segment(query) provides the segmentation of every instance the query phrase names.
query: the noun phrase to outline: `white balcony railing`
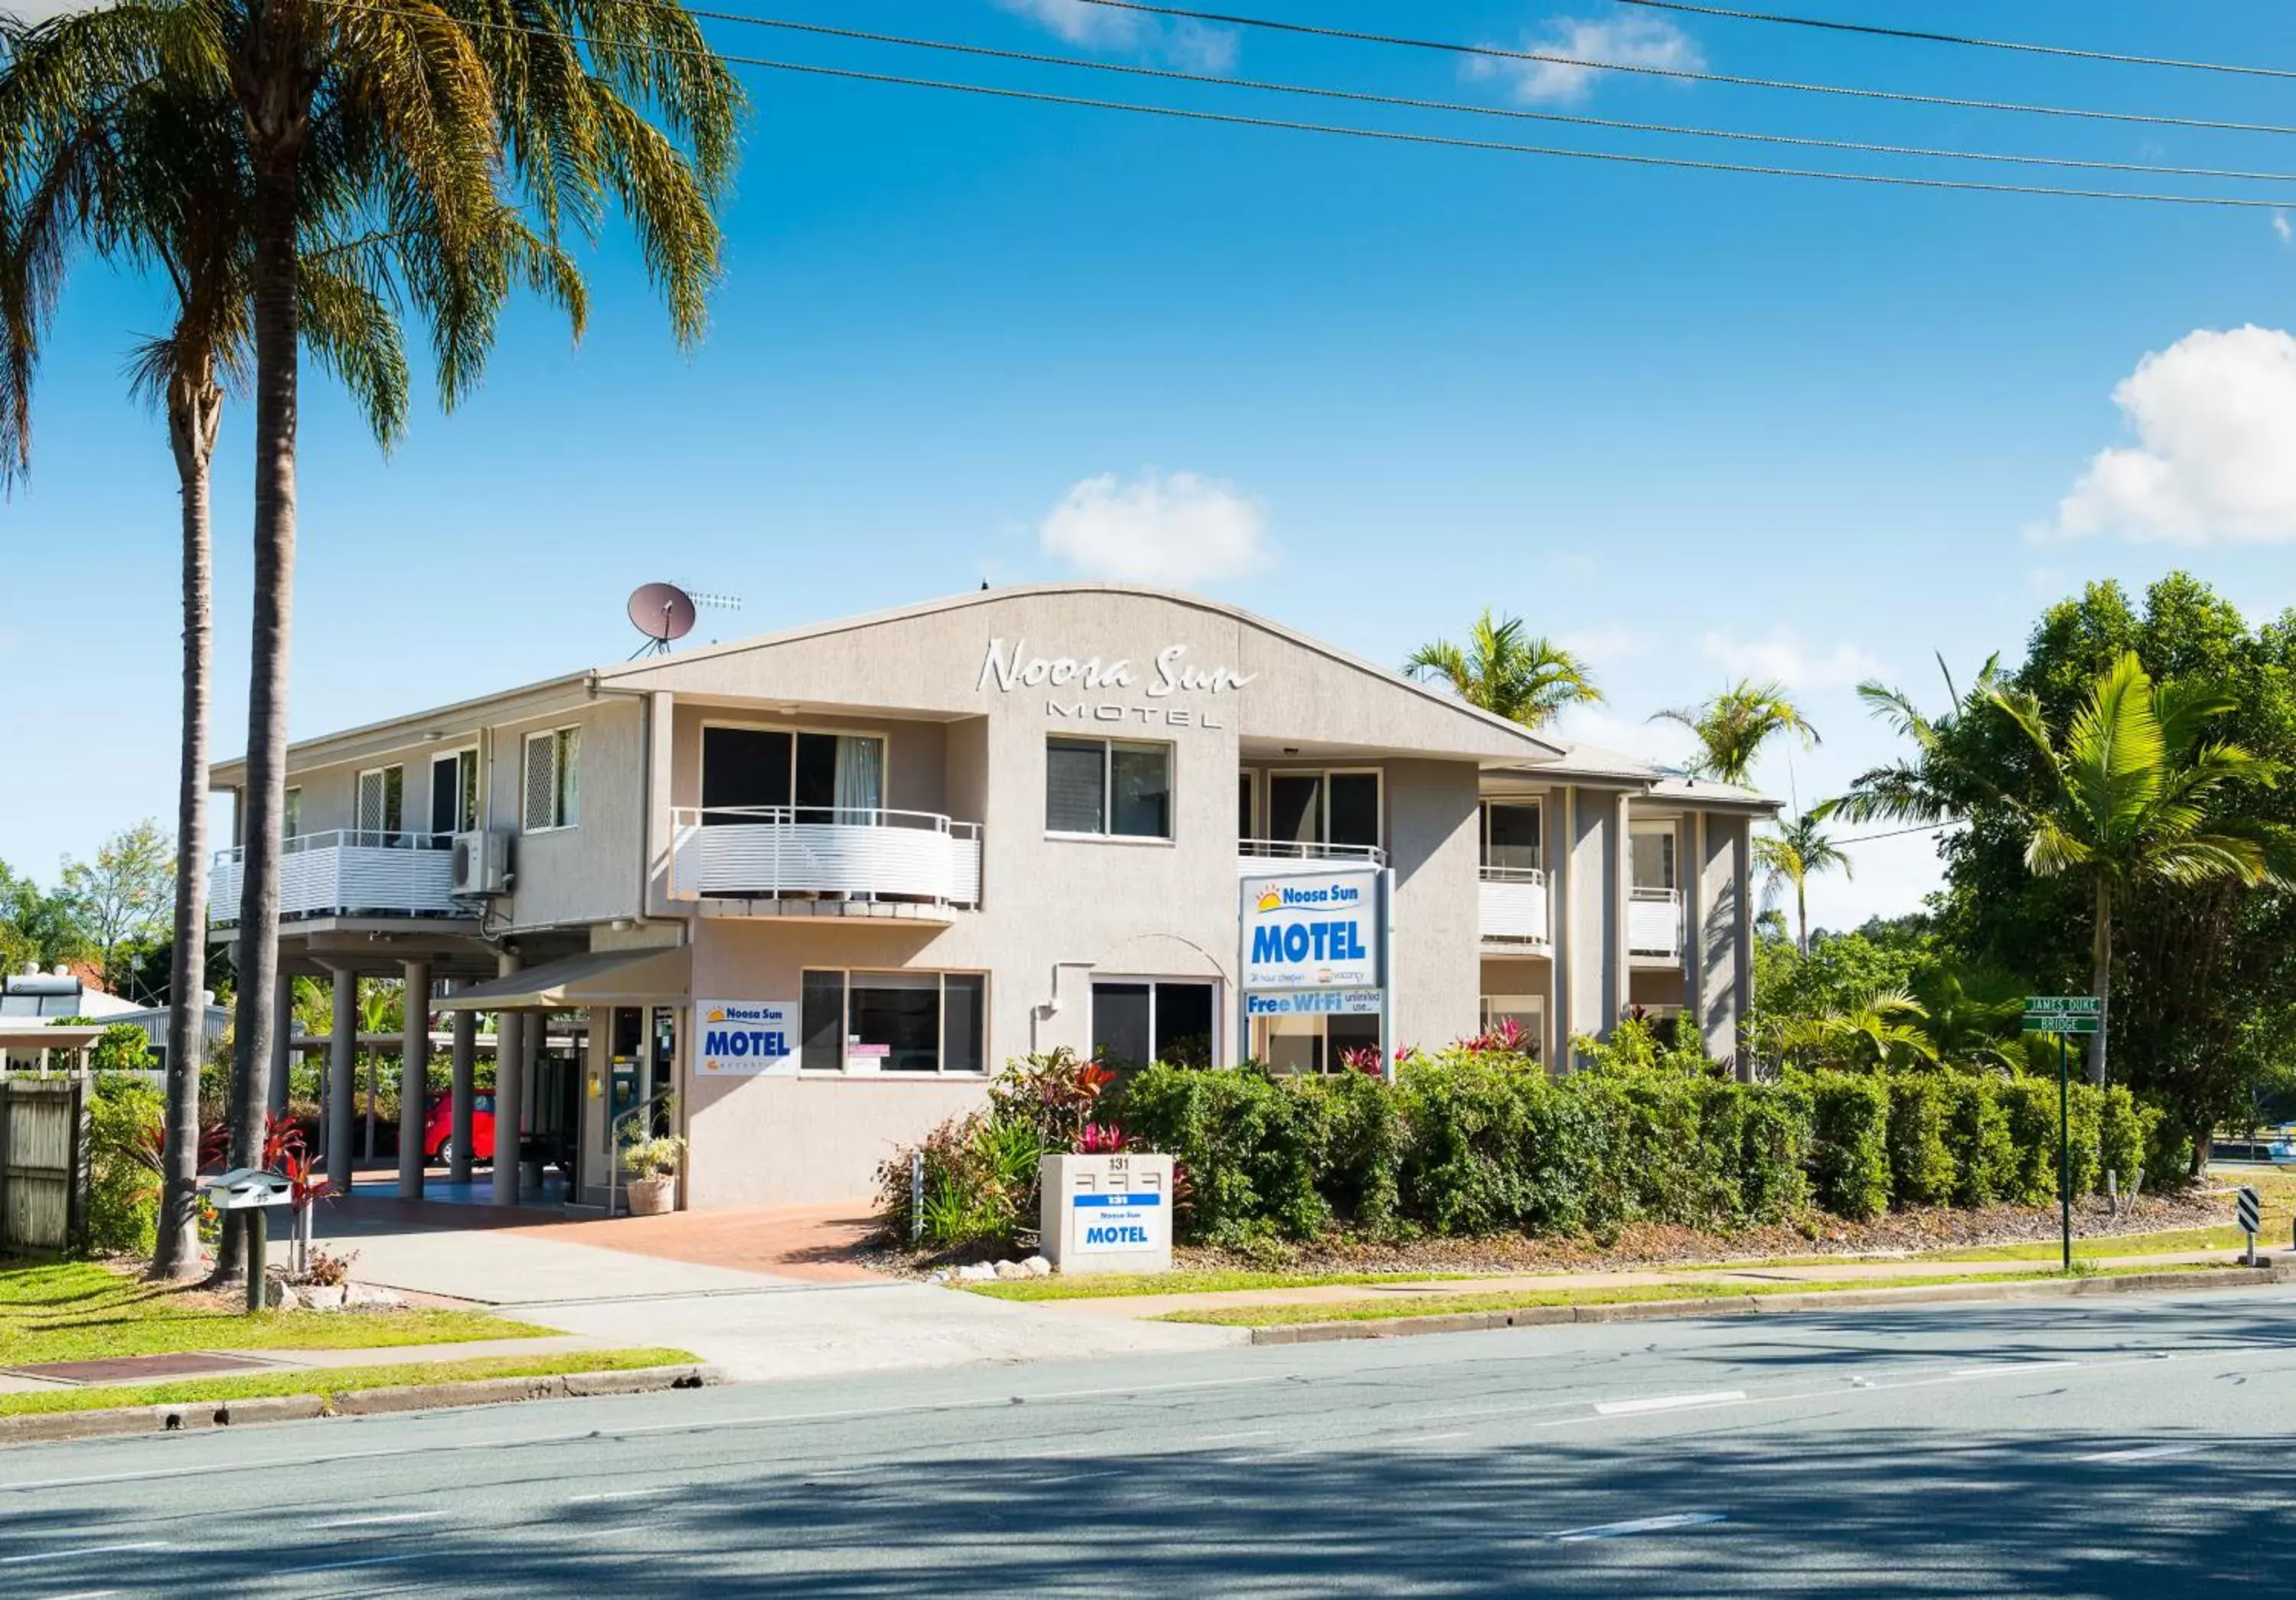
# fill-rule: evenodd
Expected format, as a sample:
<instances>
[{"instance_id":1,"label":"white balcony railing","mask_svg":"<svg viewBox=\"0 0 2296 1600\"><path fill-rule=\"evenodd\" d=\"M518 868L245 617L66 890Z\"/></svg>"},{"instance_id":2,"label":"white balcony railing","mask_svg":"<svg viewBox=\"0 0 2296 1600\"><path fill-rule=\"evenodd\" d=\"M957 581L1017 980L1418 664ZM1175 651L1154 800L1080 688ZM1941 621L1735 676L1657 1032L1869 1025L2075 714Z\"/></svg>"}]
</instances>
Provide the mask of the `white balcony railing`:
<instances>
[{"instance_id":1,"label":"white balcony railing","mask_svg":"<svg viewBox=\"0 0 2296 1600\"><path fill-rule=\"evenodd\" d=\"M288 838L282 844L279 913L282 919L318 916L458 917L473 914L453 898L450 842L446 836L355 830L340 830ZM209 876L210 919L219 926L237 923L243 881L243 849L234 848L217 852Z\"/></svg>"},{"instance_id":2,"label":"white balcony railing","mask_svg":"<svg viewBox=\"0 0 2296 1600\"><path fill-rule=\"evenodd\" d=\"M1678 890L1635 886L1631 890L1628 918L1628 949L1631 956L1678 958L1682 951L1682 903Z\"/></svg>"},{"instance_id":3,"label":"white balcony railing","mask_svg":"<svg viewBox=\"0 0 2296 1600\"><path fill-rule=\"evenodd\" d=\"M1479 915L1480 937L1484 941L1543 947L1551 944L1548 892L1544 873L1538 869L1485 866L1480 872Z\"/></svg>"},{"instance_id":4,"label":"white balcony railing","mask_svg":"<svg viewBox=\"0 0 2296 1600\"><path fill-rule=\"evenodd\" d=\"M935 814L873 808L766 807L673 808L674 846L669 874L671 898L780 898L798 896L895 900L977 908L981 901L980 825Z\"/></svg>"},{"instance_id":5,"label":"white balcony railing","mask_svg":"<svg viewBox=\"0 0 2296 1600\"><path fill-rule=\"evenodd\" d=\"M1361 866L1385 866L1388 857L1381 847L1275 840L1244 839L1239 841L1240 868L1245 872L1266 872L1277 864L1289 861L1315 862Z\"/></svg>"}]
</instances>

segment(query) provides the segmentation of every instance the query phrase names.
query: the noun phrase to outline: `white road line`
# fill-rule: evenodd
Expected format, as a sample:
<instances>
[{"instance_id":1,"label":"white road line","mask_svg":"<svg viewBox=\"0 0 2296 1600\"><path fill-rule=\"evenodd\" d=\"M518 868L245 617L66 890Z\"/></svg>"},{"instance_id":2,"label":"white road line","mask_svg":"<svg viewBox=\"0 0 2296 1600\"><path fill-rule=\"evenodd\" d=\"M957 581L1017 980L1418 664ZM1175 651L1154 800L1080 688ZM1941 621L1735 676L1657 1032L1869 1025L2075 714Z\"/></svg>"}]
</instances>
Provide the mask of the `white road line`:
<instances>
[{"instance_id":1,"label":"white road line","mask_svg":"<svg viewBox=\"0 0 2296 1600\"><path fill-rule=\"evenodd\" d=\"M79 1556L170 1548L169 1541L139 1541L81 1547L27 1555L0 1557L0 1566L13 1566L70 1559Z\"/></svg>"},{"instance_id":2,"label":"white road line","mask_svg":"<svg viewBox=\"0 0 2296 1600\"><path fill-rule=\"evenodd\" d=\"M2124 1464L2176 1457L2198 1452L2207 1447L2198 1443L2133 1448L2084 1456L2075 1459L2083 1464Z\"/></svg>"},{"instance_id":3,"label":"white road line","mask_svg":"<svg viewBox=\"0 0 2296 1600\"><path fill-rule=\"evenodd\" d=\"M1593 1408L1596 1414L1603 1415L1620 1415L1744 1401L1748 1397L1742 1390L1655 1397L1595 1403Z\"/></svg>"},{"instance_id":4,"label":"white road line","mask_svg":"<svg viewBox=\"0 0 2296 1600\"><path fill-rule=\"evenodd\" d=\"M1669 1514L1563 1531L1548 1536L1553 1542L1580 1542L1614 1538L1695 1525L1716 1523L1727 1520L1723 1514L1701 1512Z\"/></svg>"},{"instance_id":5,"label":"white road line","mask_svg":"<svg viewBox=\"0 0 2296 1600\"><path fill-rule=\"evenodd\" d=\"M570 1497L565 1503L574 1505L615 1502L660 1497L676 1491L672 1486L664 1486L586 1494Z\"/></svg>"},{"instance_id":6,"label":"white road line","mask_svg":"<svg viewBox=\"0 0 2296 1600\"><path fill-rule=\"evenodd\" d=\"M434 1520L444 1514L435 1510L372 1514L332 1520L314 1524L313 1530L326 1530L402 1523Z\"/></svg>"}]
</instances>

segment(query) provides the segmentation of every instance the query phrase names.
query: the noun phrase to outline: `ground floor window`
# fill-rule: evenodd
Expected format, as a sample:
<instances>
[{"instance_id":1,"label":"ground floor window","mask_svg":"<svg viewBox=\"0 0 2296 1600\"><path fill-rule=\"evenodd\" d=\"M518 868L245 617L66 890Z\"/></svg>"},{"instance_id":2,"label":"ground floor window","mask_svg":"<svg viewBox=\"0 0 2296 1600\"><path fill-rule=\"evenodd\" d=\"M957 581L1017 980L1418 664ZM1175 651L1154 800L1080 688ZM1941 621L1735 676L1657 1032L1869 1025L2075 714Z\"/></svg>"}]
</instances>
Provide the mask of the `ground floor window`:
<instances>
[{"instance_id":1,"label":"ground floor window","mask_svg":"<svg viewBox=\"0 0 2296 1600\"><path fill-rule=\"evenodd\" d=\"M1092 1040L1095 1057L1112 1068L1131 1069L1159 1062L1177 1065L1205 1067L1212 1064L1215 987L1208 982L1143 980L1096 980L1093 985Z\"/></svg>"},{"instance_id":2,"label":"ground floor window","mask_svg":"<svg viewBox=\"0 0 2296 1600\"><path fill-rule=\"evenodd\" d=\"M802 974L800 1002L800 1067L809 1071L866 1071L918 1073L983 1071L985 1054L985 978L982 974L901 971L808 970Z\"/></svg>"},{"instance_id":3,"label":"ground floor window","mask_svg":"<svg viewBox=\"0 0 2296 1600\"><path fill-rule=\"evenodd\" d=\"M1535 1059L1543 1058L1545 997L1536 994L1494 994L1482 996L1480 1005L1480 1027L1486 1036L1505 1031L1510 1025L1521 1033L1522 1048Z\"/></svg>"},{"instance_id":4,"label":"ground floor window","mask_svg":"<svg viewBox=\"0 0 2296 1600\"><path fill-rule=\"evenodd\" d=\"M1272 1071L1280 1073L1318 1073L1348 1070L1350 1058L1367 1051L1375 1062L1382 1049L1377 1015L1329 1015L1272 1018L1260 1022L1259 1056Z\"/></svg>"}]
</instances>

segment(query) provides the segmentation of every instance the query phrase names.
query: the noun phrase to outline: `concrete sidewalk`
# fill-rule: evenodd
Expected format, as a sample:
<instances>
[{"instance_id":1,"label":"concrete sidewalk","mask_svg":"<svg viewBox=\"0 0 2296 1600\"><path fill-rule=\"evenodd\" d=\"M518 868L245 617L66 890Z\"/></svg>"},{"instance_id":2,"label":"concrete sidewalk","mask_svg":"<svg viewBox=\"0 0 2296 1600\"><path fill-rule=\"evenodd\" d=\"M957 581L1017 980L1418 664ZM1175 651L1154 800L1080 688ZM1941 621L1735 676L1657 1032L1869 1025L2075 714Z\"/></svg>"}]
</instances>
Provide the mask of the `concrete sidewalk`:
<instances>
[{"instance_id":1,"label":"concrete sidewalk","mask_svg":"<svg viewBox=\"0 0 2296 1600\"><path fill-rule=\"evenodd\" d=\"M1206 1349L1242 1342L1235 1331L1064 1316L871 1274L833 1260L790 1260L791 1241L819 1235L823 1219L794 1215L688 1213L677 1218L569 1224L547 1212L496 1214L475 1226L458 1226L463 1208L362 1201L321 1210L315 1234L332 1251L357 1251L354 1277L422 1296L462 1301L617 1346L659 1345L686 1350L740 1382L984 1363L1010 1364ZM693 1258L773 1259L786 1271L756 1271ZM639 1245L678 1253L642 1253Z\"/></svg>"}]
</instances>

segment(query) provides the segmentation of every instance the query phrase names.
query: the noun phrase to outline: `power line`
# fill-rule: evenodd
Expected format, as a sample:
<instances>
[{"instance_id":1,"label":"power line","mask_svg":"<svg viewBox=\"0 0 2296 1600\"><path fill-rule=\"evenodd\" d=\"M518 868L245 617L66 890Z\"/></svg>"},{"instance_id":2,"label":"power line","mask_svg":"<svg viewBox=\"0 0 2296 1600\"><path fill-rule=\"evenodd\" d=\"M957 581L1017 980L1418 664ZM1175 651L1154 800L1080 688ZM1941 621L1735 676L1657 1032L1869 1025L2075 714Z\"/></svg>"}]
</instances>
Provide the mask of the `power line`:
<instances>
[{"instance_id":1,"label":"power line","mask_svg":"<svg viewBox=\"0 0 2296 1600\"><path fill-rule=\"evenodd\" d=\"M2004 183L1843 171L1508 143L1431 134L1248 116L1243 114L1068 95L951 80L932 79L664 45L620 42L619 48L665 55L714 59L726 63L820 78L929 89L1011 101L1113 111L1212 125L1248 127L1406 144L1619 164L1654 168L1787 177L1870 186L2067 198L2248 210L2283 210L2283 202L2264 199ZM467 19L456 24L463 28L563 39L586 46L594 42L578 33ZM412 16L419 13L350 0L325 0L339 9Z\"/></svg>"},{"instance_id":2,"label":"power line","mask_svg":"<svg viewBox=\"0 0 2296 1600\"><path fill-rule=\"evenodd\" d=\"M2080 60L2285 79L2296 78L2296 70L2114 53L2073 47L1957 35L1941 32L1742 10L1680 0L1617 0L1618 4L1654 10L1804 28L1819 30Z\"/></svg>"},{"instance_id":3,"label":"power line","mask_svg":"<svg viewBox=\"0 0 2296 1600\"><path fill-rule=\"evenodd\" d=\"M2218 131L2296 135L2296 127L1948 96L1720 73L1574 57L1551 52L1509 48L1347 29L1280 20L1194 10L1137 0L1073 0L1076 4L1227 26L1431 51L1475 58L1521 62L1673 79L1894 103Z\"/></svg>"},{"instance_id":4,"label":"power line","mask_svg":"<svg viewBox=\"0 0 2296 1600\"><path fill-rule=\"evenodd\" d=\"M1382 105L1604 129L1924 159L2275 183L2296 183L2296 173L2159 165L1906 145L1602 118L1414 97L1152 67L865 30L780 18L688 6L687 13L701 19L844 39L1132 77Z\"/></svg>"}]
</instances>

